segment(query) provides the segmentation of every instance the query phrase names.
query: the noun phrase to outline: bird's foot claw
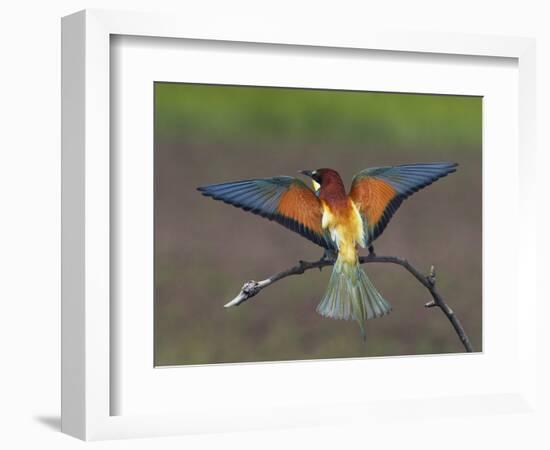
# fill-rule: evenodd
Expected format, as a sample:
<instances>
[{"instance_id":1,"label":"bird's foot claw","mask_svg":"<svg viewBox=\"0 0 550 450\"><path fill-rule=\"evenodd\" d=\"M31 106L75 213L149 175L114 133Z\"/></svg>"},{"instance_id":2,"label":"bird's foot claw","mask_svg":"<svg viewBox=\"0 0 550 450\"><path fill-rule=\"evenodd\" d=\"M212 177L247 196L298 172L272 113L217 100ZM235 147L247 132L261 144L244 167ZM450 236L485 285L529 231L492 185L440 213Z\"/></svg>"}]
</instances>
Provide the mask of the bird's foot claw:
<instances>
[{"instance_id":1,"label":"bird's foot claw","mask_svg":"<svg viewBox=\"0 0 550 450\"><path fill-rule=\"evenodd\" d=\"M330 250L325 250L323 254L320 259L321 262L331 262L335 260L337 255L332 251Z\"/></svg>"}]
</instances>

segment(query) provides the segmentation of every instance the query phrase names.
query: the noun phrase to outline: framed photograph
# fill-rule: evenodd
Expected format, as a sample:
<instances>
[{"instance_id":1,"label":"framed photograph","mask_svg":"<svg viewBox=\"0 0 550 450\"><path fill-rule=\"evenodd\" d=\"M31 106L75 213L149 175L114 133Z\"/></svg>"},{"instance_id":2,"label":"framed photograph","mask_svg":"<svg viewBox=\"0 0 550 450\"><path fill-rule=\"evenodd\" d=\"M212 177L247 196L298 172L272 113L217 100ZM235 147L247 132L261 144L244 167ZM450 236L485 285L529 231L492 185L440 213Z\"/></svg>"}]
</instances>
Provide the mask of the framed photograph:
<instances>
[{"instance_id":1,"label":"framed photograph","mask_svg":"<svg viewBox=\"0 0 550 450\"><path fill-rule=\"evenodd\" d=\"M184 17L93 10L66 16L62 23L63 181L62 430L86 440L402 419L436 408L438 416L493 413L503 406L517 413L531 408L535 397L535 287L527 281L535 250L534 236L525 236L518 246L511 222L520 216L524 227L534 223L534 188L526 174L534 163L534 41L525 38L388 32L383 30L328 36L320 30L280 30L267 24L207 27Z\"/></svg>"}]
</instances>

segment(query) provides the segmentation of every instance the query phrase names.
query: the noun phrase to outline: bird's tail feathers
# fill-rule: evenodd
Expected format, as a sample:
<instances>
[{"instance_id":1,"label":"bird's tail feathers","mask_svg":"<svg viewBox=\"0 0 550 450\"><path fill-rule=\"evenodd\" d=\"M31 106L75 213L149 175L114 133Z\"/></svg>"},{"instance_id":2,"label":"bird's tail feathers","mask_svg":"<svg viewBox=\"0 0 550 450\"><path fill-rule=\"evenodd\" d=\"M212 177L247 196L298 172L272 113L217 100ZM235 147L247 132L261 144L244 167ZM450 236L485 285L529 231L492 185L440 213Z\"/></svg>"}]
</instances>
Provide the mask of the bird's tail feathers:
<instances>
[{"instance_id":1,"label":"bird's tail feathers","mask_svg":"<svg viewBox=\"0 0 550 450\"><path fill-rule=\"evenodd\" d=\"M390 304L381 296L357 261L353 264L344 261L339 256L333 269L326 293L317 308L318 313L329 318L349 320L356 320L359 324L363 338L365 338L365 320L380 317L388 314L391 310Z\"/></svg>"}]
</instances>

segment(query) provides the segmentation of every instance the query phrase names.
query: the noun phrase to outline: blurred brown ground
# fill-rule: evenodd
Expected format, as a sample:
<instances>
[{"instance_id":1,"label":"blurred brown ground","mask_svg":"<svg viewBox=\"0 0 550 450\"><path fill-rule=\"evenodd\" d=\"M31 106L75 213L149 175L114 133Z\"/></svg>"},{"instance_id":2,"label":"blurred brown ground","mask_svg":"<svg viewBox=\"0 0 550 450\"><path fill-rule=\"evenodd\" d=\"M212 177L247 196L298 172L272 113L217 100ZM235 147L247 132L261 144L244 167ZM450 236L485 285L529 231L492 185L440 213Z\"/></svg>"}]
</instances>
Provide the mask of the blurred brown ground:
<instances>
[{"instance_id":1,"label":"blurred brown ground","mask_svg":"<svg viewBox=\"0 0 550 450\"><path fill-rule=\"evenodd\" d=\"M315 139L252 138L248 140L214 138L207 133L189 136L156 132L155 143L155 365L195 364L461 352L463 348L446 317L439 310L422 307L430 298L428 292L401 267L388 264L368 264L364 267L378 289L394 308L389 316L367 322L367 344L362 342L357 323L325 319L314 311L326 287L331 269L310 271L278 282L238 308L224 309L223 305L237 294L244 281L263 278L293 265L300 259L314 260L321 256L322 249L275 223L200 195L196 186L226 181L280 175L295 175L297 170L330 167L339 171L348 188L353 174L366 167L432 161L454 161L460 164L458 171L426 188L405 201L375 245L377 254L406 257L415 267L427 272L432 264L436 267L438 288L461 321L476 351L482 351L482 170L481 135L476 149L449 140L445 145L419 146L414 140L385 143L379 137L372 143L369 139L320 142Z\"/></svg>"}]
</instances>

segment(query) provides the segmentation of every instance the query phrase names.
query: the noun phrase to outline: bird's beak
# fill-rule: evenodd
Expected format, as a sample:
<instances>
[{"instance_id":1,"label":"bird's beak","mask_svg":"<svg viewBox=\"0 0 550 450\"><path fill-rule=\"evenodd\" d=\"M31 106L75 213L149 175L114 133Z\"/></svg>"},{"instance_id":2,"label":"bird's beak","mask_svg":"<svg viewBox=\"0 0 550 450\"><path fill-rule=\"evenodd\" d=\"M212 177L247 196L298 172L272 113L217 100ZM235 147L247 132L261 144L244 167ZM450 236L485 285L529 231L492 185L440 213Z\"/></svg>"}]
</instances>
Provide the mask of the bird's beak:
<instances>
[{"instance_id":1,"label":"bird's beak","mask_svg":"<svg viewBox=\"0 0 550 450\"><path fill-rule=\"evenodd\" d=\"M309 177L313 177L313 171L309 170L301 170L297 172L305 175Z\"/></svg>"}]
</instances>

